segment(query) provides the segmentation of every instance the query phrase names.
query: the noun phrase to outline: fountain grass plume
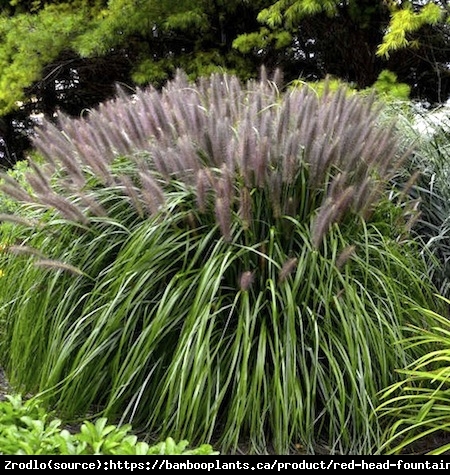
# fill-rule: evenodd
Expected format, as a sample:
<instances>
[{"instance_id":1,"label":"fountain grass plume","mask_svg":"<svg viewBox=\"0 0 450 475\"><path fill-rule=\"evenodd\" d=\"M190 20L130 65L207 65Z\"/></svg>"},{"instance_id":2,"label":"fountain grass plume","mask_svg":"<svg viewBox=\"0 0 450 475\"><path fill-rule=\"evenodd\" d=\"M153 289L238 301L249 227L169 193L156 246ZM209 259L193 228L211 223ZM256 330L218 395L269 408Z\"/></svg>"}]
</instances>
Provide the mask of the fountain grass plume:
<instances>
[{"instance_id":1,"label":"fountain grass plume","mask_svg":"<svg viewBox=\"0 0 450 475\"><path fill-rule=\"evenodd\" d=\"M378 446L383 429L370 418L382 389L396 381L396 370L418 355L398 344L413 316L407 310L412 305L433 306L433 286L427 281L418 247L404 230L412 209L405 194L399 207L391 179L398 171L406 151L392 128L378 123L379 106L370 98L327 91L319 96L308 88L283 91L270 79L240 83L236 77L219 73L192 83L181 73L160 91L147 87L127 96L123 91L80 120L61 116L58 125L45 120L33 142L47 165L34 165L26 190L11 180L5 181L4 192L33 206L33 218L40 226L25 227L16 246L26 246L25 252L1 252L0 269L9 269L0 286L1 322L0 357L13 384L30 392L40 392L46 402L70 419L94 412L139 426L157 435L204 442L215 440L222 453L234 451L245 442L252 452L263 453L268 444L284 454L300 443L309 454L320 448L332 453L370 453Z\"/></svg>"}]
</instances>

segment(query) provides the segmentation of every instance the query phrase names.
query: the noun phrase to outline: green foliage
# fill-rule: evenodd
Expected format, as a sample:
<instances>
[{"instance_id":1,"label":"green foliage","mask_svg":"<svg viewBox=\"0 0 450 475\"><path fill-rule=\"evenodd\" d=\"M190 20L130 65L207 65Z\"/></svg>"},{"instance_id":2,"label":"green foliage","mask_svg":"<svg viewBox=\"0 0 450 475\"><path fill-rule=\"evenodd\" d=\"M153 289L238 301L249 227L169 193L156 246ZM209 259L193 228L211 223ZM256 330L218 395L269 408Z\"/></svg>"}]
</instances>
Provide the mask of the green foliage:
<instances>
[{"instance_id":1,"label":"green foliage","mask_svg":"<svg viewBox=\"0 0 450 475\"><path fill-rule=\"evenodd\" d=\"M217 74L191 85L182 74L159 92L152 88L129 97L122 93L80 121L62 116L58 127L46 121L33 142L48 162L45 167L30 163L35 173L28 178L34 197L10 181L2 187L10 195L43 210L43 220L22 228L26 238L8 247L0 266L8 271L0 288L2 333L0 353L12 384L25 391L40 392L44 401L70 419L92 411L97 415L143 426L158 436L209 442L216 437L221 451L235 450L242 441L259 454L270 444L281 454L300 442L312 454L320 445L332 453L370 453L378 445L381 429L370 417L381 389L396 381L395 368L404 366L421 353L398 345L405 325L418 322L409 309L413 304L434 309L432 290L417 244L408 238L409 219L415 220L413 205L400 191L390 189L404 159L404 149L391 126L382 128L373 98L348 95L344 89L319 95L309 88L293 89L282 96L273 81L248 82L244 87L236 77Z\"/></svg>"},{"instance_id":2,"label":"green foliage","mask_svg":"<svg viewBox=\"0 0 450 475\"><path fill-rule=\"evenodd\" d=\"M326 12L331 15L336 13L339 2L332 0L328 1L306 0L284 0L273 3L259 12L257 16L258 21L263 25L259 30L238 35L233 42L233 48L244 54L258 54L269 47L273 47L277 50L283 50L291 47L296 33L295 33L299 23L309 16L322 12Z\"/></svg>"},{"instance_id":3,"label":"green foliage","mask_svg":"<svg viewBox=\"0 0 450 475\"><path fill-rule=\"evenodd\" d=\"M244 32L234 40L233 46L243 53L271 59L275 56L281 64L294 62L300 70L307 71L313 79L332 73L345 80L355 82L361 89L372 85L376 76L386 66L400 74L409 85L414 86L413 92L419 96L430 95L428 89L422 88L423 77L418 80L411 75L410 61L417 64L417 68L423 68L427 63L435 70L429 75L436 76L433 82L441 81L440 77L445 75L449 10L443 3L430 0L425 2L414 1L410 2L351 0L344 1L288 0L279 0L262 9L257 18L261 25L259 31ZM291 33L291 42L286 36L280 48L274 48L274 39L279 32ZM388 63L390 54L399 50L414 50L404 52L400 63L394 59ZM402 86L402 90L397 86L396 94L406 98L406 86Z\"/></svg>"},{"instance_id":4,"label":"green foliage","mask_svg":"<svg viewBox=\"0 0 450 475\"><path fill-rule=\"evenodd\" d=\"M428 111L421 110L415 103L404 103L396 104L392 103L386 111L390 117L395 117L402 135L407 141L416 143L414 153L406 165L410 173L420 172L416 182L410 187L409 192L411 197L418 200L420 214L413 227L413 231L418 239L423 243L423 253L427 260L427 268L441 295L445 297L450 297L450 195L449 180L450 146L448 141L449 119L445 108Z\"/></svg>"},{"instance_id":5,"label":"green foliage","mask_svg":"<svg viewBox=\"0 0 450 475\"><path fill-rule=\"evenodd\" d=\"M445 11L448 15L448 9L429 1L417 12L407 3L405 7L399 8L393 8L390 24L388 29L384 37L383 42L378 49L377 54L381 56L388 56L392 51L410 46L417 46L417 42L409 39L408 34L417 32L423 25L432 25L442 21Z\"/></svg>"},{"instance_id":6,"label":"green foliage","mask_svg":"<svg viewBox=\"0 0 450 475\"><path fill-rule=\"evenodd\" d=\"M415 310L428 316L434 323L432 327L427 329L419 326L412 326L409 330L409 337L403 343L410 347L425 347L431 349L400 372L402 379L397 383L385 390L383 396L384 402L378 409L378 415L387 418L391 421L385 434L385 441L379 450L388 454L395 454L434 434L450 432L449 416L450 412L450 368L449 364L450 356L450 321L447 313L440 315L427 309L419 308ZM427 455L438 455L447 454L450 449L450 444L445 444L429 451ZM450 300L442 298L447 305L447 310Z\"/></svg>"},{"instance_id":7,"label":"green foliage","mask_svg":"<svg viewBox=\"0 0 450 475\"><path fill-rule=\"evenodd\" d=\"M95 54L105 54L111 47L121 47L133 35L141 32L147 30L151 31L154 26L161 28L161 19L165 17L170 11L173 16L185 7L187 2L183 0L178 1L170 0L163 2L146 2L142 3L125 0L112 0L107 3L104 8L93 23L89 31L76 39L76 48L82 56L86 57Z\"/></svg>"},{"instance_id":8,"label":"green foliage","mask_svg":"<svg viewBox=\"0 0 450 475\"><path fill-rule=\"evenodd\" d=\"M158 87L174 74L176 68L182 68L192 77L206 76L219 69L242 74L243 78L249 76L248 65L242 57L236 58L236 51L226 51L224 40L231 42L232 38L226 38L230 20L236 23L241 19L233 19L239 8L246 8L250 11L258 5L244 4L240 1L216 2L207 2L195 0L171 0L163 2L130 2L126 0L111 0L87 32L79 36L74 43L75 50L85 57L106 54L113 48L127 48L131 38L135 45L132 54L136 56L136 61L131 72L132 79L138 84L150 83ZM184 43L179 40L180 35L184 39Z\"/></svg>"},{"instance_id":9,"label":"green foliage","mask_svg":"<svg viewBox=\"0 0 450 475\"><path fill-rule=\"evenodd\" d=\"M70 431L62 427L62 421L56 418L45 410L38 399L34 398L23 401L19 395L11 396L7 395L6 400L0 401L0 454L5 455L216 455L211 446L206 444L192 449L188 449L188 442L184 440L177 443L170 437L163 441L151 446L145 442L139 441L137 437L131 433L131 425L126 425L119 427L107 424L107 418L100 418L93 423L85 420L79 427Z\"/></svg>"},{"instance_id":10,"label":"green foliage","mask_svg":"<svg viewBox=\"0 0 450 475\"><path fill-rule=\"evenodd\" d=\"M377 81L372 86L375 91L383 97L397 100L404 101L408 100L410 92L410 86L404 83L399 83L397 80L397 75L389 70L383 70L378 77Z\"/></svg>"},{"instance_id":11,"label":"green foliage","mask_svg":"<svg viewBox=\"0 0 450 475\"><path fill-rule=\"evenodd\" d=\"M31 186L27 187L26 174L30 169L27 161L21 161L17 162L13 168L7 171L7 175L18 183L19 183L21 187L25 186L31 192ZM12 213L20 207L17 201L5 194L0 192L0 213L5 214ZM4 179L0 181L2 185L6 183Z\"/></svg>"},{"instance_id":12,"label":"green foliage","mask_svg":"<svg viewBox=\"0 0 450 475\"><path fill-rule=\"evenodd\" d=\"M389 70L383 70L379 75L377 80L371 87L358 91L355 84L350 84L345 82L338 78L327 76L324 80L316 81L309 81L295 80L290 83L290 87L310 87L320 95L327 91L337 91L343 87L347 89L348 94L358 93L362 95L369 95L376 94L377 98L384 103L394 101L407 101L409 97L410 89L409 85L397 82L397 75Z\"/></svg>"},{"instance_id":13,"label":"green foliage","mask_svg":"<svg viewBox=\"0 0 450 475\"><path fill-rule=\"evenodd\" d=\"M295 88L308 87L315 91L320 97L325 93L332 92L336 92L340 90L345 89L347 95L355 94L356 90L353 85L347 83L335 77L327 76L324 80L316 81L311 81L295 80L290 83L289 86Z\"/></svg>"},{"instance_id":14,"label":"green foliage","mask_svg":"<svg viewBox=\"0 0 450 475\"><path fill-rule=\"evenodd\" d=\"M305 18L322 13L332 16L338 16L341 9L348 9L351 19L364 28L370 23L370 18L379 8L378 2L367 5L368 2L349 0L344 2L337 0L280 0L273 3L258 14L258 21L274 29L279 27L296 28ZM408 33L415 32L425 25L431 25L441 22L449 12L446 6L438 5L433 1L421 2L419 9L414 9L410 2L406 2L399 7L398 2L384 1L384 8L389 8L390 16L390 22L382 44L377 52L381 55L386 55L392 50L407 47L410 43L407 38Z\"/></svg>"},{"instance_id":15,"label":"green foliage","mask_svg":"<svg viewBox=\"0 0 450 475\"><path fill-rule=\"evenodd\" d=\"M136 84L140 85L150 83L156 86L162 86L168 79L171 72L171 66L169 62L165 59L161 59L160 61L155 61L151 59L147 59L140 62L135 69L133 73L132 78Z\"/></svg>"},{"instance_id":16,"label":"green foliage","mask_svg":"<svg viewBox=\"0 0 450 475\"><path fill-rule=\"evenodd\" d=\"M306 17L324 12L330 15L336 14L341 3L337 0L281 0L274 3L269 7L261 11L258 16L258 19L261 23L266 24L273 28L281 26L284 22L288 27L293 27Z\"/></svg>"},{"instance_id":17,"label":"green foliage","mask_svg":"<svg viewBox=\"0 0 450 475\"><path fill-rule=\"evenodd\" d=\"M344 2L336 0L321 1L317 0L279 0L261 11L257 20L273 29L283 27L296 28L305 18L325 12L329 16L338 16L341 9L348 9L350 16L354 22L364 28L370 24L370 18L380 6L377 1L367 5L368 2L364 2L348 0ZM389 9L390 15L390 22L382 44L378 47L378 54L387 56L391 51L409 46L411 43L408 39L408 34L416 32L424 25L432 25L443 21L448 12L447 8L432 1L421 3L419 10L413 8L410 1L399 7L398 2L384 2L384 7Z\"/></svg>"},{"instance_id":18,"label":"green foliage","mask_svg":"<svg viewBox=\"0 0 450 475\"><path fill-rule=\"evenodd\" d=\"M46 66L54 61L63 50L69 47L71 38L84 32L88 28L90 15L94 13L83 8L82 2L76 1L71 5L64 3L47 5L34 14L24 13L18 14L13 17L5 15L0 15L0 114L5 114L17 108L18 102L26 99L25 89L41 78L42 72Z\"/></svg>"},{"instance_id":19,"label":"green foliage","mask_svg":"<svg viewBox=\"0 0 450 475\"><path fill-rule=\"evenodd\" d=\"M169 30L173 29L178 30L188 30L191 28L195 28L199 33L203 32L207 29L208 25L208 19L205 13L198 10L190 11L172 14L168 16L164 26ZM177 2L178 7L181 2Z\"/></svg>"},{"instance_id":20,"label":"green foliage","mask_svg":"<svg viewBox=\"0 0 450 475\"><path fill-rule=\"evenodd\" d=\"M273 45L277 49L287 48L292 43L292 34L287 31L272 31L266 28L261 28L258 32L254 32L246 34L242 34L233 41L233 47L242 53L247 54L251 52L257 52L265 48L269 45Z\"/></svg>"},{"instance_id":21,"label":"green foliage","mask_svg":"<svg viewBox=\"0 0 450 475\"><path fill-rule=\"evenodd\" d=\"M210 73L205 56L216 54L220 49L220 58L213 64L236 71L242 70L244 77L249 77L249 64L241 57L237 60L235 51L226 51L223 37L231 44L232 38L227 37L228 29L236 30L236 12L240 9L252 11L257 5L244 4L239 0L222 3L193 0L176 0L137 2L126 0L77 0L69 2L20 2L12 10L2 8L0 18L0 114L3 115L22 107L22 103L39 108L42 91L53 81L57 80L60 70L73 63L82 64L84 68L96 63L81 62L80 58L116 57L121 54L128 58L131 77L139 84L151 82L159 86L172 75L177 67L183 67L188 71L189 60L196 63L190 74L204 75ZM46 103L42 105L46 113L51 105ZM44 95L44 101L49 101L49 94ZM114 69L114 58L110 68ZM218 20L220 24L220 30L216 24Z\"/></svg>"}]
</instances>

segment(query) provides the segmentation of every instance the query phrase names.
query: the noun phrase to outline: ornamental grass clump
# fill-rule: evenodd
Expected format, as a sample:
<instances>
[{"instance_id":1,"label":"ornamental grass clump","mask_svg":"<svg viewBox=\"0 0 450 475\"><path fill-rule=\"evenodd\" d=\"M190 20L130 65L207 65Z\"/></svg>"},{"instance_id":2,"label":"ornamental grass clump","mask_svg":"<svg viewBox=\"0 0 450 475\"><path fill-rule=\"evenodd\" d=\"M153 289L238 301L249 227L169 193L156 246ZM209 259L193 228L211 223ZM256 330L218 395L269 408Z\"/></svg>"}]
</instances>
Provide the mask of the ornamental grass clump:
<instances>
[{"instance_id":1,"label":"ornamental grass clump","mask_svg":"<svg viewBox=\"0 0 450 475\"><path fill-rule=\"evenodd\" d=\"M420 198L420 203L421 214L413 230L423 242L428 261L427 268L441 296L450 297L450 188L449 184L450 172L450 143L448 139L450 128L450 112L443 107L443 116L438 121L439 111L421 115L415 109L413 114L407 114L403 111L402 134L411 140L415 140L416 145L412 162L416 170L420 170L420 176L412 188L411 193ZM398 111L393 111L399 116Z\"/></svg>"},{"instance_id":2,"label":"ornamental grass clump","mask_svg":"<svg viewBox=\"0 0 450 475\"><path fill-rule=\"evenodd\" d=\"M347 94L344 89L319 96L307 88L280 93L274 83L265 79L242 85L235 77L217 74L192 84L181 74L160 92L150 88L127 97L123 92L82 119L61 118L57 126L46 120L33 141L46 164L31 164L27 191L5 176L4 191L22 201L37 222L21 228L21 241L2 256L1 269L9 269L0 288L2 341L0 355L13 385L24 391L36 392L68 419L92 414L142 426L153 434L204 443L212 442L221 453L233 451L242 443L253 452L263 453L270 447L282 454L296 446L311 454L320 447L330 453L370 453L378 444L381 428L369 418L377 404L379 391L396 380L395 370L418 355L398 344L403 335L403 326L415 318L407 309L411 305L432 306L432 290L416 245L404 235L415 208L400 191L391 190L390 182L408 154L399 144L393 127L378 127L378 107L371 99Z\"/></svg>"}]
</instances>

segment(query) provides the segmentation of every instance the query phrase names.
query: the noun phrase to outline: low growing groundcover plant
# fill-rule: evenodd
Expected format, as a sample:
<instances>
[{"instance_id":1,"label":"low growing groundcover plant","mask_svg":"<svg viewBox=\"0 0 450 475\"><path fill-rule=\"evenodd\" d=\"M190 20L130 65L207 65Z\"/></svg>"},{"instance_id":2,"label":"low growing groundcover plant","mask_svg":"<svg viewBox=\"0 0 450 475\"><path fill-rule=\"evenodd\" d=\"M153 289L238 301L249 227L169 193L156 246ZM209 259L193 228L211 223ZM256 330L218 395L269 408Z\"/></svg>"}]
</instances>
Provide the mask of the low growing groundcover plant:
<instances>
[{"instance_id":1,"label":"low growing groundcover plant","mask_svg":"<svg viewBox=\"0 0 450 475\"><path fill-rule=\"evenodd\" d=\"M24 401L20 395L7 395L5 400L0 401L0 454L5 455L217 455L210 445L205 444L193 449L188 449L188 442L184 440L177 443L170 437L163 441L153 445L138 440L137 436L131 433L131 426L127 425L120 427L109 424L106 418L100 418L94 422L84 421L78 430L69 430L62 427L62 422L53 415L48 413L40 403L38 398L32 398Z\"/></svg>"},{"instance_id":2,"label":"low growing groundcover plant","mask_svg":"<svg viewBox=\"0 0 450 475\"><path fill-rule=\"evenodd\" d=\"M380 127L375 99L348 94L345 89L317 94L306 87L281 93L274 82L265 79L242 84L235 77L220 73L191 84L182 73L161 91L149 88L129 97L122 92L81 120L61 116L58 126L46 121L33 141L44 163L31 162L25 188L6 175L3 191L23 204L14 216L2 216L15 224L8 227L5 252L1 253L2 287L0 358L15 389L36 394L66 420L80 420L88 414L138 426L163 439L169 436L194 443L215 441L221 453L233 451L244 441L254 453L263 453L269 445L278 453L286 453L297 444L310 454L319 449L332 453L372 453L380 443L383 429L373 415L381 390L397 381L397 372L427 349L401 346L405 324L427 325L427 313L415 312L413 307L438 308L418 243L409 237L409 229L417 218L416 204L409 199L407 190L391 185L410 152L398 140L394 127Z\"/></svg>"}]
</instances>

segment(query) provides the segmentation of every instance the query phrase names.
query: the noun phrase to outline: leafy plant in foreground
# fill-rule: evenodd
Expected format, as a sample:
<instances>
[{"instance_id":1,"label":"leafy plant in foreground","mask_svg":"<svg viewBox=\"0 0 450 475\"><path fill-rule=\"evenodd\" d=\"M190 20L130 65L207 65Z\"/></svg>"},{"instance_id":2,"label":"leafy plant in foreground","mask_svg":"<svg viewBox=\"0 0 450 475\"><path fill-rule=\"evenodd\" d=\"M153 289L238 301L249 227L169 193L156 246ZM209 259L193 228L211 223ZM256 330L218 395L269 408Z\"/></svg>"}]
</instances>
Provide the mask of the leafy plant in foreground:
<instances>
[{"instance_id":1,"label":"leafy plant in foreground","mask_svg":"<svg viewBox=\"0 0 450 475\"><path fill-rule=\"evenodd\" d=\"M129 425L119 427L108 425L105 417L94 422L84 421L77 430L68 430L61 427L62 422L47 412L36 398L23 401L19 395L7 396L0 404L0 454L5 455L133 455L211 455L219 453L213 451L211 446L205 444L193 449L188 449L188 442L183 440L177 443L171 438L151 446L130 433L131 429Z\"/></svg>"},{"instance_id":2,"label":"leafy plant in foreground","mask_svg":"<svg viewBox=\"0 0 450 475\"><path fill-rule=\"evenodd\" d=\"M3 190L43 215L37 224L23 225L21 242L10 244L0 266L8 269L8 277L0 288L2 341L0 354L12 384L24 391L40 392L43 400L69 419L84 418L87 412L143 427L162 438L169 436L194 442L215 440L221 452L234 450L243 442L254 452L264 452L269 445L282 454L298 443L311 453L319 446L331 453L370 453L379 442L381 428L370 419L381 389L397 380L394 369L408 364L418 353L395 344L403 338L403 325L418 322L408 309L412 304L433 307L432 290L417 245L407 236L408 220L415 218L414 207L399 190L387 194L405 156L393 128L378 126L378 108L372 99L346 95L345 89L319 96L307 88L282 93L268 80L243 85L234 77L217 74L190 85L182 75L160 92L150 89L129 97L122 94L80 121L62 117L58 127L46 121L34 142L47 161L42 167L30 162L29 192L7 177Z\"/></svg>"},{"instance_id":3,"label":"leafy plant in foreground","mask_svg":"<svg viewBox=\"0 0 450 475\"><path fill-rule=\"evenodd\" d=\"M446 434L450 432L449 416L450 412L450 321L447 316L440 315L427 309L417 309L417 311L427 313L434 323L432 327L427 329L417 326L412 326L405 344L411 347L419 347L423 346L431 349L400 371L403 379L385 390L383 396L384 401L377 410L380 416L388 418L392 421L385 433L385 441L379 450L392 454L411 447L423 440L429 439L431 435ZM450 450L450 443L445 443L429 451L428 455L448 454ZM450 300L442 298L449 305Z\"/></svg>"}]
</instances>

